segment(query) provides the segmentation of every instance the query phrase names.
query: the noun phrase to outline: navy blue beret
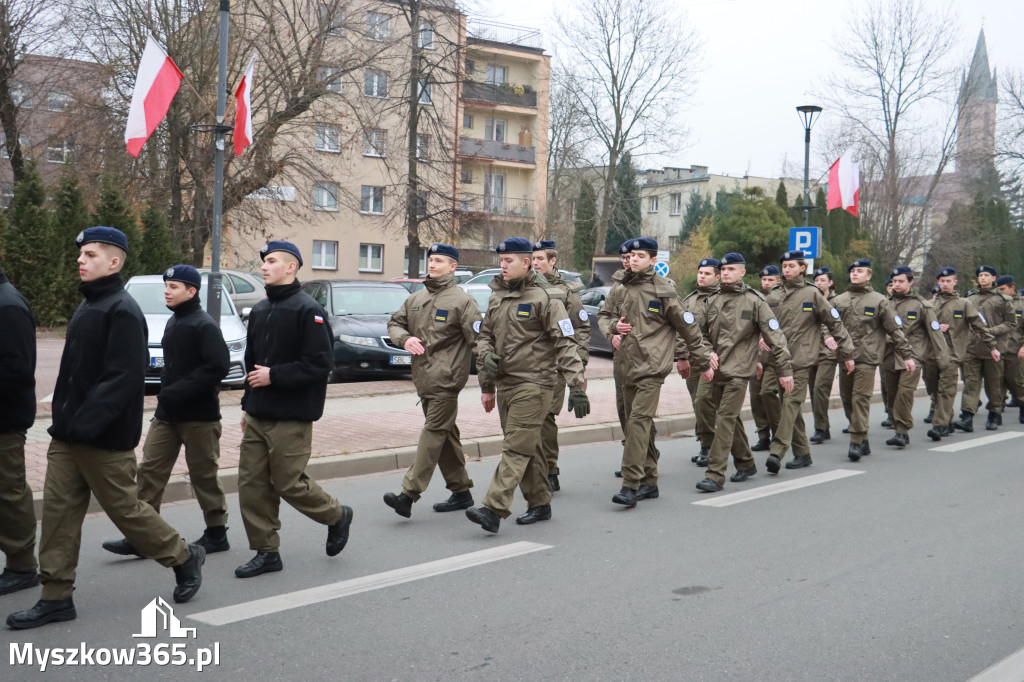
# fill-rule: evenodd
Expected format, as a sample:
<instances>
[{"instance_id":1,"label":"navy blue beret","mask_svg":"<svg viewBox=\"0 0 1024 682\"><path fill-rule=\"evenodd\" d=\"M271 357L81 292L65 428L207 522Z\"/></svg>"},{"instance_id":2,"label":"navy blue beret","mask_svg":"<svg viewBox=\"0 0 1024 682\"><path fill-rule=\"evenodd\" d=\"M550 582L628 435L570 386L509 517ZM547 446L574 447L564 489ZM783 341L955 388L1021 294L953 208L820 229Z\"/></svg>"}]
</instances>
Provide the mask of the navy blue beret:
<instances>
[{"instance_id":1,"label":"navy blue beret","mask_svg":"<svg viewBox=\"0 0 1024 682\"><path fill-rule=\"evenodd\" d=\"M814 271L813 276L816 277L823 275L830 275L831 277L832 272L828 266L821 266Z\"/></svg>"},{"instance_id":2,"label":"navy blue beret","mask_svg":"<svg viewBox=\"0 0 1024 682\"><path fill-rule=\"evenodd\" d=\"M273 241L269 241L260 251L261 260L265 260L266 255L273 252L287 252L295 257L300 267L303 265L301 254L297 246L289 241L277 240Z\"/></svg>"},{"instance_id":3,"label":"navy blue beret","mask_svg":"<svg viewBox=\"0 0 1024 682\"><path fill-rule=\"evenodd\" d=\"M713 258L703 258L699 263L698 267L712 267L720 270L721 265L721 261L717 259Z\"/></svg>"},{"instance_id":4,"label":"navy blue beret","mask_svg":"<svg viewBox=\"0 0 1024 682\"><path fill-rule=\"evenodd\" d=\"M856 260L848 266L848 272L855 268L861 267L864 268L872 268L871 260L866 258Z\"/></svg>"},{"instance_id":5,"label":"navy blue beret","mask_svg":"<svg viewBox=\"0 0 1024 682\"><path fill-rule=\"evenodd\" d=\"M742 254L734 252L724 254L721 260L721 265L741 264L745 264L746 262Z\"/></svg>"},{"instance_id":6,"label":"navy blue beret","mask_svg":"<svg viewBox=\"0 0 1024 682\"><path fill-rule=\"evenodd\" d=\"M619 252L620 256L628 255L630 253L630 249L629 245L631 240L622 243L619 248Z\"/></svg>"},{"instance_id":7,"label":"navy blue beret","mask_svg":"<svg viewBox=\"0 0 1024 682\"><path fill-rule=\"evenodd\" d=\"M913 270L908 266L904 265L900 265L893 269L891 273L891 278L893 278L900 275L904 275L912 279L913 277Z\"/></svg>"},{"instance_id":8,"label":"navy blue beret","mask_svg":"<svg viewBox=\"0 0 1024 682\"><path fill-rule=\"evenodd\" d=\"M790 250L782 254L779 259L780 263L787 261L796 260L802 260L806 258L804 250Z\"/></svg>"},{"instance_id":9,"label":"navy blue beret","mask_svg":"<svg viewBox=\"0 0 1024 682\"><path fill-rule=\"evenodd\" d=\"M548 250L557 248L555 240L540 240L533 245L533 251Z\"/></svg>"},{"instance_id":10,"label":"navy blue beret","mask_svg":"<svg viewBox=\"0 0 1024 682\"><path fill-rule=\"evenodd\" d=\"M527 239L519 237L515 237L504 240L496 247L496 251L501 254L521 253L532 254L533 248L531 244Z\"/></svg>"},{"instance_id":11,"label":"navy blue beret","mask_svg":"<svg viewBox=\"0 0 1024 682\"><path fill-rule=\"evenodd\" d=\"M763 268L759 273L759 277L774 276L781 276L781 271L777 266L773 265L768 265Z\"/></svg>"},{"instance_id":12,"label":"navy blue beret","mask_svg":"<svg viewBox=\"0 0 1024 682\"><path fill-rule=\"evenodd\" d=\"M658 243L654 238L640 237L640 238L636 238L627 242L630 251L636 250L647 251L658 251Z\"/></svg>"},{"instance_id":13,"label":"navy blue beret","mask_svg":"<svg viewBox=\"0 0 1024 682\"><path fill-rule=\"evenodd\" d=\"M955 276L956 272L955 268L951 267L944 267L936 274L936 279L949 276Z\"/></svg>"},{"instance_id":14,"label":"navy blue beret","mask_svg":"<svg viewBox=\"0 0 1024 682\"><path fill-rule=\"evenodd\" d=\"M80 247L89 243L102 243L112 245L117 247L128 253L129 249L127 238L125 234L120 230L116 228L104 226L94 226L81 231L77 236L75 240L76 245Z\"/></svg>"},{"instance_id":15,"label":"navy blue beret","mask_svg":"<svg viewBox=\"0 0 1024 682\"><path fill-rule=\"evenodd\" d=\"M998 273L994 267L987 265L980 265L976 270L976 275L985 272L989 273L993 276L997 276Z\"/></svg>"},{"instance_id":16,"label":"navy blue beret","mask_svg":"<svg viewBox=\"0 0 1024 682\"><path fill-rule=\"evenodd\" d=\"M998 277L995 283L996 287L997 286L1011 285L1015 283L1014 277L1011 275L1003 275Z\"/></svg>"},{"instance_id":17,"label":"navy blue beret","mask_svg":"<svg viewBox=\"0 0 1024 682\"><path fill-rule=\"evenodd\" d=\"M190 265L184 264L178 264L169 268L163 273L163 281L177 281L196 288L201 289L201 276L197 269Z\"/></svg>"},{"instance_id":18,"label":"navy blue beret","mask_svg":"<svg viewBox=\"0 0 1024 682\"><path fill-rule=\"evenodd\" d=\"M460 253L458 249L451 245L440 243L433 243L429 249L429 255L440 255L449 257L457 261L460 259Z\"/></svg>"}]
</instances>

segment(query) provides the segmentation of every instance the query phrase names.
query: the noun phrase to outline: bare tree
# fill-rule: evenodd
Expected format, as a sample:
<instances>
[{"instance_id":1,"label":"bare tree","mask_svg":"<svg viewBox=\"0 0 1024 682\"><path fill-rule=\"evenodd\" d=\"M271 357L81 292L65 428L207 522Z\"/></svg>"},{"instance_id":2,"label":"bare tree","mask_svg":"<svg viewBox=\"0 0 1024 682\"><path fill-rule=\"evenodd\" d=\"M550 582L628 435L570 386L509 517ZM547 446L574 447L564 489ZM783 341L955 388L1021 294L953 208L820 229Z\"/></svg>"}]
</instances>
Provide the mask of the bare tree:
<instances>
[{"instance_id":1,"label":"bare tree","mask_svg":"<svg viewBox=\"0 0 1024 682\"><path fill-rule=\"evenodd\" d=\"M1009 161L1014 167L1019 168L1024 164L1024 70L1012 70L1004 73L1002 86L1004 103L1002 109L1002 126L1003 134L999 142L997 153L1000 158Z\"/></svg>"},{"instance_id":2,"label":"bare tree","mask_svg":"<svg viewBox=\"0 0 1024 682\"><path fill-rule=\"evenodd\" d=\"M557 66L551 70L550 85L548 177L547 192L548 196L546 228L549 236L567 242L574 231L573 217L571 207L579 192L582 169L594 165L587 159L593 137L577 98L572 94L576 86L574 73L563 67Z\"/></svg>"},{"instance_id":3,"label":"bare tree","mask_svg":"<svg viewBox=\"0 0 1024 682\"><path fill-rule=\"evenodd\" d=\"M578 0L557 21L568 53L567 62L575 74L571 92L592 131L604 160L603 190L595 253L602 254L613 205L612 193L616 166L625 152L657 153L673 147L685 130L676 114L695 82L696 62L700 55L701 45L697 32L671 0L610 0L606 2Z\"/></svg>"}]
</instances>

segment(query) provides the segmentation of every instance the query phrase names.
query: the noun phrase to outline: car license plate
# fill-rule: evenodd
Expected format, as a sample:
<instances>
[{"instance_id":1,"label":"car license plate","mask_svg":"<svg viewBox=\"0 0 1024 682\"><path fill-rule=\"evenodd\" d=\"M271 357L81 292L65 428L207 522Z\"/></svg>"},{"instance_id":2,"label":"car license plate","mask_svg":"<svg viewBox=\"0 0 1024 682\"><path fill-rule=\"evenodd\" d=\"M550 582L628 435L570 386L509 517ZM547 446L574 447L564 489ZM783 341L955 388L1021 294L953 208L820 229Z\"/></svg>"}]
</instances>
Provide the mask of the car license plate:
<instances>
[{"instance_id":1,"label":"car license plate","mask_svg":"<svg viewBox=\"0 0 1024 682\"><path fill-rule=\"evenodd\" d=\"M411 355L395 356L394 355L390 357L390 365L411 365Z\"/></svg>"},{"instance_id":2,"label":"car license plate","mask_svg":"<svg viewBox=\"0 0 1024 682\"><path fill-rule=\"evenodd\" d=\"M150 361L150 368L162 368L164 365L164 357L152 357Z\"/></svg>"}]
</instances>

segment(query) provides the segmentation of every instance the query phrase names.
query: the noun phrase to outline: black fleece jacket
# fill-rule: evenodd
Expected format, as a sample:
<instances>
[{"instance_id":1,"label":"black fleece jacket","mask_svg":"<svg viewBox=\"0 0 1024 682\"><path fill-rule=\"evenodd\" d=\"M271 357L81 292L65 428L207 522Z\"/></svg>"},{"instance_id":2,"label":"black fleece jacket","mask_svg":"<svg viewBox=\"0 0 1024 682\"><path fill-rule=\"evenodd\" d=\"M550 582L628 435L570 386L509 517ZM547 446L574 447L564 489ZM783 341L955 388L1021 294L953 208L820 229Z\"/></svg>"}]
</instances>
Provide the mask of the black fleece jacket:
<instances>
[{"instance_id":1,"label":"black fleece jacket","mask_svg":"<svg viewBox=\"0 0 1024 682\"><path fill-rule=\"evenodd\" d=\"M33 425L36 413L35 382L36 352L35 321L29 303L0 270L0 433L16 432L26 430Z\"/></svg>"},{"instance_id":2,"label":"black fleece jacket","mask_svg":"<svg viewBox=\"0 0 1024 682\"><path fill-rule=\"evenodd\" d=\"M198 293L195 297L172 308L173 316L166 324L162 339L164 365L155 417L168 422L217 421L221 419L219 397L220 383L230 370L230 356L221 331L210 315L201 308Z\"/></svg>"}]
</instances>

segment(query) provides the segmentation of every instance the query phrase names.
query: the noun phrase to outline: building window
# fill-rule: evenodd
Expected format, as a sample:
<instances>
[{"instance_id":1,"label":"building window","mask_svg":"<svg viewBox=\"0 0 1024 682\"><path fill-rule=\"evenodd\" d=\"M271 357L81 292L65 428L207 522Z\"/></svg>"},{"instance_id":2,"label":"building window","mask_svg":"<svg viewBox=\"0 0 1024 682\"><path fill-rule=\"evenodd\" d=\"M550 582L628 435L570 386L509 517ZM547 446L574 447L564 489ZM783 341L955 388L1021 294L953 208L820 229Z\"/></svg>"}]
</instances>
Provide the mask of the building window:
<instances>
[{"instance_id":1,"label":"building window","mask_svg":"<svg viewBox=\"0 0 1024 682\"><path fill-rule=\"evenodd\" d=\"M364 138L363 155L383 158L385 156L386 142L386 131L383 129L367 129L364 133Z\"/></svg>"},{"instance_id":2,"label":"building window","mask_svg":"<svg viewBox=\"0 0 1024 682\"><path fill-rule=\"evenodd\" d=\"M2 182L0 185L0 207L5 209L9 207L13 199L14 193L14 182Z\"/></svg>"},{"instance_id":3,"label":"building window","mask_svg":"<svg viewBox=\"0 0 1024 682\"><path fill-rule=\"evenodd\" d=\"M383 272L383 254L384 246L381 244L360 244L359 251L359 271L364 272Z\"/></svg>"},{"instance_id":4,"label":"building window","mask_svg":"<svg viewBox=\"0 0 1024 682\"><path fill-rule=\"evenodd\" d=\"M505 83L507 79L507 67L492 64L488 64L486 70L486 83L496 85L500 85Z\"/></svg>"},{"instance_id":5,"label":"building window","mask_svg":"<svg viewBox=\"0 0 1024 682\"><path fill-rule=\"evenodd\" d=\"M659 201L657 196L652 196L648 198L648 213L658 213L658 205Z\"/></svg>"},{"instance_id":6,"label":"building window","mask_svg":"<svg viewBox=\"0 0 1024 682\"><path fill-rule=\"evenodd\" d=\"M9 158L9 156L6 144L6 136L2 133L0 133L0 158ZM23 155L26 154L27 150L31 147L31 143L29 137L25 136L19 136L19 146L21 146Z\"/></svg>"},{"instance_id":7,"label":"building window","mask_svg":"<svg viewBox=\"0 0 1024 682\"><path fill-rule=\"evenodd\" d=\"M504 143L506 139L507 121L500 119L491 119L489 118L485 120L485 139Z\"/></svg>"},{"instance_id":8,"label":"building window","mask_svg":"<svg viewBox=\"0 0 1024 682\"><path fill-rule=\"evenodd\" d=\"M324 27L327 34L334 36L342 36L344 33L344 10L338 7L332 7L325 5L321 5L319 9L321 23Z\"/></svg>"},{"instance_id":9,"label":"building window","mask_svg":"<svg viewBox=\"0 0 1024 682\"><path fill-rule=\"evenodd\" d=\"M27 109L32 107L32 103L30 94L26 88L22 83L12 81L10 85L10 93L14 104L18 107Z\"/></svg>"},{"instance_id":10,"label":"building window","mask_svg":"<svg viewBox=\"0 0 1024 682\"><path fill-rule=\"evenodd\" d=\"M47 102L47 110L53 112L62 112L66 111L70 104L71 100L70 96L64 93L52 91L48 93Z\"/></svg>"},{"instance_id":11,"label":"building window","mask_svg":"<svg viewBox=\"0 0 1024 682\"><path fill-rule=\"evenodd\" d=\"M429 161L431 158L430 144L431 140L431 136L426 134L417 134L416 139L416 155L418 160L425 161Z\"/></svg>"},{"instance_id":12,"label":"building window","mask_svg":"<svg viewBox=\"0 0 1024 682\"><path fill-rule=\"evenodd\" d=\"M460 173L460 181L464 184L470 184L473 182L473 178L472 169L463 167Z\"/></svg>"},{"instance_id":13,"label":"building window","mask_svg":"<svg viewBox=\"0 0 1024 682\"><path fill-rule=\"evenodd\" d=\"M47 148L47 161L50 163L67 163L71 158L73 151L73 145L71 139L65 138L66 139L51 141Z\"/></svg>"},{"instance_id":14,"label":"building window","mask_svg":"<svg viewBox=\"0 0 1024 682\"><path fill-rule=\"evenodd\" d=\"M319 67L317 71L317 79L323 83L325 88L328 92L341 93L341 81L338 69L333 67Z\"/></svg>"},{"instance_id":15,"label":"building window","mask_svg":"<svg viewBox=\"0 0 1024 682\"><path fill-rule=\"evenodd\" d=\"M475 69L475 61L471 59L467 59L465 62L465 71L466 75L471 77Z\"/></svg>"},{"instance_id":16,"label":"building window","mask_svg":"<svg viewBox=\"0 0 1024 682\"><path fill-rule=\"evenodd\" d=\"M388 96L388 77L385 72L371 69L366 69L364 79L364 95L383 98Z\"/></svg>"},{"instance_id":17,"label":"building window","mask_svg":"<svg viewBox=\"0 0 1024 682\"><path fill-rule=\"evenodd\" d=\"M432 24L429 22L421 22L420 26L419 41L419 46L423 49L434 49L434 30Z\"/></svg>"},{"instance_id":18,"label":"building window","mask_svg":"<svg viewBox=\"0 0 1024 682\"><path fill-rule=\"evenodd\" d=\"M313 240L312 269L320 269L337 270L337 257L338 241L327 241Z\"/></svg>"},{"instance_id":19,"label":"building window","mask_svg":"<svg viewBox=\"0 0 1024 682\"><path fill-rule=\"evenodd\" d=\"M389 36L389 23L390 17L386 14L374 12L367 12L367 38L376 41L385 41Z\"/></svg>"},{"instance_id":20,"label":"building window","mask_svg":"<svg viewBox=\"0 0 1024 682\"><path fill-rule=\"evenodd\" d=\"M427 272L427 268L428 248L420 248L419 267L419 272L421 277L425 277ZM409 247L406 247L404 255L404 266L403 273L407 275L409 274L409 259L410 251Z\"/></svg>"},{"instance_id":21,"label":"building window","mask_svg":"<svg viewBox=\"0 0 1024 682\"><path fill-rule=\"evenodd\" d=\"M338 187L336 183L324 182L319 182L314 185L314 205L316 210L336 212L338 209Z\"/></svg>"},{"instance_id":22,"label":"building window","mask_svg":"<svg viewBox=\"0 0 1024 682\"><path fill-rule=\"evenodd\" d=\"M377 186L361 186L361 202L360 209L362 213L377 214L383 214L383 200L384 188Z\"/></svg>"},{"instance_id":23,"label":"building window","mask_svg":"<svg viewBox=\"0 0 1024 682\"><path fill-rule=\"evenodd\" d=\"M337 153L341 151L340 146L340 139L341 133L340 126L324 124L318 124L316 127L316 142L315 146L316 150L321 151Z\"/></svg>"},{"instance_id":24,"label":"building window","mask_svg":"<svg viewBox=\"0 0 1024 682\"><path fill-rule=\"evenodd\" d=\"M420 89L419 104L432 104L432 84L427 78L420 79L420 83L419 85Z\"/></svg>"},{"instance_id":25,"label":"building window","mask_svg":"<svg viewBox=\"0 0 1024 682\"><path fill-rule=\"evenodd\" d=\"M676 216L681 215L682 203L681 193L674 193L670 195L671 207L671 215Z\"/></svg>"},{"instance_id":26,"label":"building window","mask_svg":"<svg viewBox=\"0 0 1024 682\"><path fill-rule=\"evenodd\" d=\"M474 126L474 119L473 115L467 114L463 114L463 125L464 131L471 130Z\"/></svg>"}]
</instances>

